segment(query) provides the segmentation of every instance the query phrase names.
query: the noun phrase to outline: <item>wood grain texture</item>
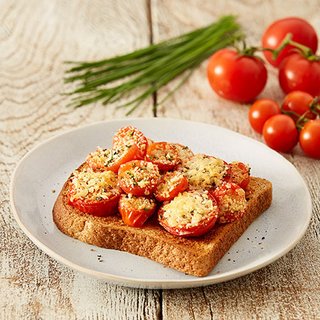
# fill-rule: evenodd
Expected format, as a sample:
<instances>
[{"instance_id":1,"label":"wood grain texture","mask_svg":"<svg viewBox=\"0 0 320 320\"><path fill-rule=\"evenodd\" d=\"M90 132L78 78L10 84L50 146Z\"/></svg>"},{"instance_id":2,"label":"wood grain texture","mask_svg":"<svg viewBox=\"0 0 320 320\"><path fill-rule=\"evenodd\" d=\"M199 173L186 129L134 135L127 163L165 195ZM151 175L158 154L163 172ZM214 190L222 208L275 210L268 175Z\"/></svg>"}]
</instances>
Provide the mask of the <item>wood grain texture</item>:
<instances>
[{"instance_id":1,"label":"wood grain texture","mask_svg":"<svg viewBox=\"0 0 320 320\"><path fill-rule=\"evenodd\" d=\"M297 168L308 184L313 203L313 219L306 235L294 250L273 264L254 273L233 281L203 288L184 290L146 290L122 288L93 279L67 268L53 260L33 245L19 228L12 215L9 202L9 187L10 177L19 159L38 143L63 131L97 121L124 117L125 110L94 105L74 110L66 107L70 99L60 94L67 89L62 81L65 69L64 60L92 60L123 53L148 45L151 39L156 42L210 23L223 14L235 13L248 34L248 44L257 44L264 27L277 18L292 15L298 15L310 21L316 29L320 31L319 0L298 1L254 0L211 1L183 0L95 0L58 0L2 1L0 3L0 221L0 319L252 319L320 319L320 161L305 158L299 148L285 157ZM218 98L210 89L205 80L205 62L178 92L159 109L159 116L196 120L220 125L257 139L262 139L250 129L247 122L247 108ZM270 68L268 85L261 96L283 99L276 81L276 72ZM153 99L149 98L133 115L137 117L151 116ZM172 83L158 92L156 96L160 99L176 84Z\"/></svg>"},{"instance_id":2,"label":"wood grain texture","mask_svg":"<svg viewBox=\"0 0 320 320\"><path fill-rule=\"evenodd\" d=\"M320 319L320 267L319 235L320 215L320 164L318 160L312 160L303 156L300 149L296 148L293 153L284 156L293 163L307 182L313 201L313 216L311 224L306 235L295 249L275 263L255 273L227 283L196 289L163 292L163 314L165 319L234 319ZM248 44L258 44L263 31L261 27L270 24L274 19L292 15L298 15L308 20L319 31L319 20L315 9L319 7L319 1L309 1L302 6L300 1L281 2L273 1L200 1L188 1L188 5L183 5L181 1L153 0L153 32L155 41L187 31L208 24L224 14L229 13L237 14L240 22L246 31ZM228 128L261 141L260 136L253 132L247 121L247 107L221 99L213 93L205 79L206 62L192 75L185 86L173 95L173 99L160 108L160 114L165 117L173 117L189 119L212 123ZM267 85L260 97L271 97L280 101L284 96L279 88L275 71L268 66L269 76ZM175 84L171 84L157 93L159 101Z\"/></svg>"},{"instance_id":3,"label":"wood grain texture","mask_svg":"<svg viewBox=\"0 0 320 320\"><path fill-rule=\"evenodd\" d=\"M123 53L149 44L149 26L146 1L24 1L0 1L0 182L1 204L0 227L0 258L1 264L0 287L0 319L156 319L160 309L159 291L133 290L109 285L74 272L51 259L35 247L22 232L14 220L9 207L9 186L10 176L18 160L35 145L59 132L96 121L123 117L124 111L95 105L76 110L66 107L68 98L60 94L66 90L63 81L66 60L91 60ZM147 115L151 116L150 100L137 111L136 116Z\"/></svg>"}]
</instances>

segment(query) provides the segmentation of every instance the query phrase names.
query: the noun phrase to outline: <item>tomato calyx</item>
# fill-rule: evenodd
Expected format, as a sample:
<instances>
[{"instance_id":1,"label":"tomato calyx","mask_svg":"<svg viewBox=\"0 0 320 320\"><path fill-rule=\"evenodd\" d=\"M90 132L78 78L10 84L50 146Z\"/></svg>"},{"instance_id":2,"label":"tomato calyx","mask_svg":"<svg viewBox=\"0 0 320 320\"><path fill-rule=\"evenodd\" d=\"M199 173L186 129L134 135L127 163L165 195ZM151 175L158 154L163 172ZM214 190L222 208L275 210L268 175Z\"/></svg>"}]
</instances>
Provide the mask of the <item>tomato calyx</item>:
<instances>
[{"instance_id":1,"label":"tomato calyx","mask_svg":"<svg viewBox=\"0 0 320 320\"><path fill-rule=\"evenodd\" d=\"M242 45L242 48L236 45L234 45L234 48L237 52L239 56L239 57L244 56L249 57L256 58L263 62L264 64L264 60L255 53L258 52L262 51L261 48L254 46L247 47L247 45L245 41L243 40L241 41Z\"/></svg>"}]
</instances>

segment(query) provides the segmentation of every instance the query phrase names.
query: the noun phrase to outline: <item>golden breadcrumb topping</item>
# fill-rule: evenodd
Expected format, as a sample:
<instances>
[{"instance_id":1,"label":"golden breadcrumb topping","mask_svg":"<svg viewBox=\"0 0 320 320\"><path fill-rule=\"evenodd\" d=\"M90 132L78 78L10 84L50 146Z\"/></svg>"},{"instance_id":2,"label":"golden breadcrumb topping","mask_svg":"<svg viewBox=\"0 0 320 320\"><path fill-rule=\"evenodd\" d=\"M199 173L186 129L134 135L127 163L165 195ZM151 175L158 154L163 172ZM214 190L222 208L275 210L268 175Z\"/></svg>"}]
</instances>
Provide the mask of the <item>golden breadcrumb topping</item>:
<instances>
[{"instance_id":1,"label":"golden breadcrumb topping","mask_svg":"<svg viewBox=\"0 0 320 320\"><path fill-rule=\"evenodd\" d=\"M136 128L132 126L130 126L119 129L119 131L115 134L113 144L115 146L124 145L128 147L132 147L135 143L139 149L144 151L147 147L147 140L142 132L140 131Z\"/></svg>"},{"instance_id":2,"label":"golden breadcrumb topping","mask_svg":"<svg viewBox=\"0 0 320 320\"><path fill-rule=\"evenodd\" d=\"M75 170L71 177L71 183L73 187L73 191L70 200L73 201L73 200L87 198L85 199L97 200L108 199L116 194L119 194L119 190L117 187L117 175L111 171L107 171L95 172L90 168L83 168L85 169Z\"/></svg>"},{"instance_id":3,"label":"golden breadcrumb topping","mask_svg":"<svg viewBox=\"0 0 320 320\"><path fill-rule=\"evenodd\" d=\"M241 188L237 188L231 195L227 193L223 196L224 197L219 198L219 208L222 216L224 212L234 213L237 212L243 212L246 208L247 202L245 196L245 191ZM230 183L228 183L224 184L224 186L228 189L232 188Z\"/></svg>"},{"instance_id":4,"label":"golden breadcrumb topping","mask_svg":"<svg viewBox=\"0 0 320 320\"><path fill-rule=\"evenodd\" d=\"M182 168L183 173L185 174L188 179L190 185L194 187L204 189L219 185L222 183L223 179L227 172L228 166L223 160L213 157L201 154L196 154L188 160Z\"/></svg>"},{"instance_id":5,"label":"golden breadcrumb topping","mask_svg":"<svg viewBox=\"0 0 320 320\"><path fill-rule=\"evenodd\" d=\"M120 200L124 206L125 206L129 209L138 210L144 210L148 211L153 209L155 205L155 201L153 199L140 196L136 196L129 194L124 194L126 195L122 195L121 200Z\"/></svg>"},{"instance_id":6,"label":"golden breadcrumb topping","mask_svg":"<svg viewBox=\"0 0 320 320\"><path fill-rule=\"evenodd\" d=\"M209 197L207 192L203 191L189 191L181 193L168 203L163 206L163 216L167 221L168 225L171 227L181 227L183 226L190 227L198 225L200 221L208 218L208 216L211 216L212 212L217 211L217 207Z\"/></svg>"},{"instance_id":7,"label":"golden breadcrumb topping","mask_svg":"<svg viewBox=\"0 0 320 320\"><path fill-rule=\"evenodd\" d=\"M90 166L93 166L99 168L109 167L116 163L130 147L124 146L125 145L120 145L110 149L103 149L99 147L93 152L89 154L86 160Z\"/></svg>"},{"instance_id":8,"label":"golden breadcrumb topping","mask_svg":"<svg viewBox=\"0 0 320 320\"><path fill-rule=\"evenodd\" d=\"M184 176L185 175L181 172L177 171L172 171L174 172L167 172L164 176L163 174L162 180L157 187L157 193L161 194L164 198L168 198L170 196L170 192L172 192L177 186L181 181L181 180Z\"/></svg>"},{"instance_id":9,"label":"golden breadcrumb topping","mask_svg":"<svg viewBox=\"0 0 320 320\"><path fill-rule=\"evenodd\" d=\"M137 186L141 188L144 188L150 185L156 185L160 179L160 175L159 170L157 166L151 162L143 161L144 167L140 166L134 165L128 170L126 170L121 178L125 185L129 187L135 187Z\"/></svg>"}]
</instances>

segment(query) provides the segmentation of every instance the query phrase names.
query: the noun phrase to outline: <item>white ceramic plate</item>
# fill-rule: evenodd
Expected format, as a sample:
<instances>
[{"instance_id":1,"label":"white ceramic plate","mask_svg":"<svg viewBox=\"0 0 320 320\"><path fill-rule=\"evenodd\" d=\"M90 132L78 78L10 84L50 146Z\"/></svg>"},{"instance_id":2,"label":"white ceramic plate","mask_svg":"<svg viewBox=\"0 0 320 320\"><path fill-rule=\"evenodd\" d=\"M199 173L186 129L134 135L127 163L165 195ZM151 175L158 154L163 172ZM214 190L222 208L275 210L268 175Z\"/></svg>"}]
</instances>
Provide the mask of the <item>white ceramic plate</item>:
<instances>
[{"instance_id":1,"label":"white ceramic plate","mask_svg":"<svg viewBox=\"0 0 320 320\"><path fill-rule=\"evenodd\" d=\"M19 163L12 177L11 190L11 203L15 218L26 235L41 249L55 259L77 270L110 282L132 287L149 288L183 288L208 285L236 278L268 265L292 249L306 232L311 216L311 199L305 183L295 168L284 158L261 143L226 129L207 124L171 119L127 119L117 121L103 122L77 129L55 137L41 144L28 153ZM110 146L113 134L121 127L129 124L137 127L152 139L182 143L192 148L194 152L205 153L217 156L229 161L238 160L250 164L252 175L265 178L273 182L273 205L253 223L208 276L201 278L186 275L144 258L122 252L94 247L68 237L58 230L52 220L52 208L59 191L68 176L85 158L87 154L98 146Z\"/></svg>"}]
</instances>

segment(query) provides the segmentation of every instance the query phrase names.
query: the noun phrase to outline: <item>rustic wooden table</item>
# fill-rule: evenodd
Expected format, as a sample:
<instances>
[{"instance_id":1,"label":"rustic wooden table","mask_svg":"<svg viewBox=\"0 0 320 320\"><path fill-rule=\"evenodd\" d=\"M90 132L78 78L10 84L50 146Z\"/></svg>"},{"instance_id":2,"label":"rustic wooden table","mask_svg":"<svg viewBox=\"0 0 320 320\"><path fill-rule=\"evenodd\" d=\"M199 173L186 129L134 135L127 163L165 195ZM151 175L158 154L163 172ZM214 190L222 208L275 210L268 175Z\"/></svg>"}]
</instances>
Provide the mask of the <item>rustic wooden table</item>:
<instances>
[{"instance_id":1,"label":"rustic wooden table","mask_svg":"<svg viewBox=\"0 0 320 320\"><path fill-rule=\"evenodd\" d=\"M298 147L292 154L284 155L298 170L307 182L313 201L313 217L307 233L298 245L288 254L272 264L254 273L232 281L202 288L178 290L150 290L126 288L109 284L72 270L50 258L36 247L25 235L14 220L9 203L9 185L10 177L18 161L35 145L61 132L97 121L124 117L124 110L94 105L75 110L66 107L69 98L61 95L65 88L62 80L65 68L64 60L90 60L127 52L210 23L223 14L233 13L238 15L238 19L245 29L250 44L258 43L264 28L276 18L292 15L298 15L310 21L316 29L320 31L319 0L298 1L246 0L236 1L128 0L73 1L8 0L0 2L0 192L0 255L1 259L0 276L0 319L244 319L320 319L320 197L320 162L304 157ZM219 125L261 141L261 137L253 132L247 122L247 107L219 99L210 89L207 83L204 63L177 93L159 109L159 116L195 120ZM284 97L277 84L275 70L270 70L269 82L262 95L280 100ZM149 99L132 115L136 117L151 117L153 100ZM156 93L160 99L174 84Z\"/></svg>"}]
</instances>

